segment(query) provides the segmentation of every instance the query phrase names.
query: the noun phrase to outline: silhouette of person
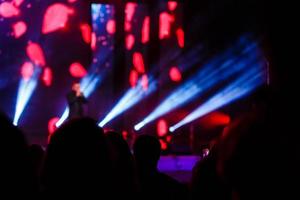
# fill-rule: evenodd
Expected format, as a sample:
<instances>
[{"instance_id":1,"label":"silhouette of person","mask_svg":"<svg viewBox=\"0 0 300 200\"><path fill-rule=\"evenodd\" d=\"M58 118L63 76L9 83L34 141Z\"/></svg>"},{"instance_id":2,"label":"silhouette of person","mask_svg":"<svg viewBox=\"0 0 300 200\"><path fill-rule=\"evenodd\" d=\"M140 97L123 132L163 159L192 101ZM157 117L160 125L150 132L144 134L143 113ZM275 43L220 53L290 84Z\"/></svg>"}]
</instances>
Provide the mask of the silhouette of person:
<instances>
[{"instance_id":1,"label":"silhouette of person","mask_svg":"<svg viewBox=\"0 0 300 200\"><path fill-rule=\"evenodd\" d=\"M87 100L83 94L80 87L80 83L76 82L72 84L72 90L67 94L67 98L69 109L69 114L68 119L70 119L79 118L84 116L84 111L83 104L87 104Z\"/></svg>"},{"instance_id":2,"label":"silhouette of person","mask_svg":"<svg viewBox=\"0 0 300 200\"><path fill-rule=\"evenodd\" d=\"M157 168L158 162L160 158L161 152L161 147L159 141L156 137L148 135L142 135L137 138L134 144L134 155L137 167L137 171L140 191L139 192L141 199L185 199L187 195L187 188L176 180L163 173L159 172Z\"/></svg>"}]
</instances>

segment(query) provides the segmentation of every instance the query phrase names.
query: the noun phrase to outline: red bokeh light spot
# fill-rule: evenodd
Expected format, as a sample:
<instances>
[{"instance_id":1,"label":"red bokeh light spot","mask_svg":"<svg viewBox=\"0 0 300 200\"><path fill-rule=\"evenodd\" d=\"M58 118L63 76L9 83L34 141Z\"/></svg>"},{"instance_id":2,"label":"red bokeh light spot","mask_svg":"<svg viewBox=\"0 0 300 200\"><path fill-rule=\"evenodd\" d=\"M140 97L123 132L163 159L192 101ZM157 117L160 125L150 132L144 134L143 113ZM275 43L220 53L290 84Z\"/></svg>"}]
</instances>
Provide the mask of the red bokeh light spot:
<instances>
[{"instance_id":1,"label":"red bokeh light spot","mask_svg":"<svg viewBox=\"0 0 300 200\"><path fill-rule=\"evenodd\" d=\"M143 90L146 91L148 90L148 77L145 73L142 77L141 82Z\"/></svg>"},{"instance_id":2,"label":"red bokeh light spot","mask_svg":"<svg viewBox=\"0 0 300 200\"><path fill-rule=\"evenodd\" d=\"M8 18L13 17L19 15L20 12L19 9L14 6L12 2L4 2L0 4L0 16L5 17L3 18Z\"/></svg>"},{"instance_id":3,"label":"red bokeh light spot","mask_svg":"<svg viewBox=\"0 0 300 200\"><path fill-rule=\"evenodd\" d=\"M126 36L125 42L126 48L127 50L131 50L133 48L135 41L135 37L131 34L130 34Z\"/></svg>"},{"instance_id":4,"label":"red bokeh light spot","mask_svg":"<svg viewBox=\"0 0 300 200\"><path fill-rule=\"evenodd\" d=\"M92 43L91 42L91 28L89 24L85 23L83 24L81 24L80 27L81 32L83 40L88 44Z\"/></svg>"},{"instance_id":5,"label":"red bokeh light spot","mask_svg":"<svg viewBox=\"0 0 300 200\"><path fill-rule=\"evenodd\" d=\"M169 144L171 142L172 138L173 137L169 135L166 137L166 140Z\"/></svg>"},{"instance_id":6,"label":"red bokeh light spot","mask_svg":"<svg viewBox=\"0 0 300 200\"><path fill-rule=\"evenodd\" d=\"M137 84L138 80L138 72L134 70L131 70L129 80L130 86L133 88L135 88Z\"/></svg>"},{"instance_id":7,"label":"red bokeh light spot","mask_svg":"<svg viewBox=\"0 0 300 200\"><path fill-rule=\"evenodd\" d=\"M45 66L46 63L45 60L44 54L42 49L38 43L29 42L26 49L26 52L28 56L34 64L38 65L39 66Z\"/></svg>"},{"instance_id":8,"label":"red bokeh light spot","mask_svg":"<svg viewBox=\"0 0 300 200\"><path fill-rule=\"evenodd\" d=\"M127 140L128 136L128 132L124 130L122 132L123 139L126 140Z\"/></svg>"},{"instance_id":9,"label":"red bokeh light spot","mask_svg":"<svg viewBox=\"0 0 300 200\"><path fill-rule=\"evenodd\" d=\"M170 11L174 11L177 7L178 3L175 1L169 1L168 4L168 8Z\"/></svg>"},{"instance_id":10,"label":"red bokeh light spot","mask_svg":"<svg viewBox=\"0 0 300 200\"><path fill-rule=\"evenodd\" d=\"M185 43L184 32L182 28L178 28L176 31L176 34L179 47L183 48Z\"/></svg>"},{"instance_id":11,"label":"red bokeh light spot","mask_svg":"<svg viewBox=\"0 0 300 200\"><path fill-rule=\"evenodd\" d=\"M92 50L95 50L96 48L96 44L97 40L96 33L94 32L92 32L91 39L91 46Z\"/></svg>"},{"instance_id":12,"label":"red bokeh light spot","mask_svg":"<svg viewBox=\"0 0 300 200\"><path fill-rule=\"evenodd\" d=\"M113 34L116 32L116 24L115 20L112 19L108 20L108 21L106 25L106 29L108 33L112 35Z\"/></svg>"},{"instance_id":13,"label":"red bokeh light spot","mask_svg":"<svg viewBox=\"0 0 300 200\"><path fill-rule=\"evenodd\" d=\"M23 0L14 0L12 1L14 6L18 7L25 1Z\"/></svg>"},{"instance_id":14,"label":"red bokeh light spot","mask_svg":"<svg viewBox=\"0 0 300 200\"><path fill-rule=\"evenodd\" d=\"M124 30L127 32L131 31L131 29L132 27L130 22L126 21L124 24Z\"/></svg>"},{"instance_id":15,"label":"red bokeh light spot","mask_svg":"<svg viewBox=\"0 0 300 200\"><path fill-rule=\"evenodd\" d=\"M146 17L145 18L143 22L142 31L142 41L140 41L144 44L148 42L149 41L150 33L150 17L148 16Z\"/></svg>"},{"instance_id":16,"label":"red bokeh light spot","mask_svg":"<svg viewBox=\"0 0 300 200\"><path fill-rule=\"evenodd\" d=\"M167 123L166 120L162 119L160 119L157 124L157 134L160 138L161 137L165 136L168 132L168 128L169 128Z\"/></svg>"},{"instance_id":17,"label":"red bokeh light spot","mask_svg":"<svg viewBox=\"0 0 300 200\"><path fill-rule=\"evenodd\" d=\"M29 81L32 76L34 72L34 67L32 63L30 62L25 62L21 67L21 73L23 80L28 81Z\"/></svg>"},{"instance_id":18,"label":"red bokeh light spot","mask_svg":"<svg viewBox=\"0 0 300 200\"><path fill-rule=\"evenodd\" d=\"M80 78L84 77L87 73L86 69L79 63L77 62L75 62L71 64L69 68L69 71L72 76L76 78Z\"/></svg>"},{"instance_id":19,"label":"red bokeh light spot","mask_svg":"<svg viewBox=\"0 0 300 200\"><path fill-rule=\"evenodd\" d=\"M13 33L14 33L14 37L17 38L21 37L26 31L27 30L27 26L25 22L21 21L18 22L12 25Z\"/></svg>"},{"instance_id":20,"label":"red bokeh light spot","mask_svg":"<svg viewBox=\"0 0 300 200\"><path fill-rule=\"evenodd\" d=\"M213 128L219 126L225 126L229 124L231 120L230 116L224 113L220 112L213 112L209 114L201 119L200 120L200 124L201 122L202 126L208 129Z\"/></svg>"},{"instance_id":21,"label":"red bokeh light spot","mask_svg":"<svg viewBox=\"0 0 300 200\"><path fill-rule=\"evenodd\" d=\"M160 139L159 138L160 145L162 150L167 150L168 146L168 145L164 140Z\"/></svg>"},{"instance_id":22,"label":"red bokeh light spot","mask_svg":"<svg viewBox=\"0 0 300 200\"><path fill-rule=\"evenodd\" d=\"M47 67L46 67L43 72L42 76L42 80L45 86L49 86L47 87L51 86L53 78L53 74L51 68Z\"/></svg>"},{"instance_id":23,"label":"red bokeh light spot","mask_svg":"<svg viewBox=\"0 0 300 200\"><path fill-rule=\"evenodd\" d=\"M73 3L77 1L78 0L68 0L69 3Z\"/></svg>"},{"instance_id":24,"label":"red bokeh light spot","mask_svg":"<svg viewBox=\"0 0 300 200\"><path fill-rule=\"evenodd\" d=\"M170 79L175 82L180 82L182 80L182 76L180 70L179 71L178 67L172 67L169 72Z\"/></svg>"},{"instance_id":25,"label":"red bokeh light spot","mask_svg":"<svg viewBox=\"0 0 300 200\"><path fill-rule=\"evenodd\" d=\"M175 20L175 18L171 15L166 12L162 12L161 14L160 12L159 21L159 38L162 39L160 40L165 39L170 37L171 26L171 22L172 24Z\"/></svg>"},{"instance_id":26,"label":"red bokeh light spot","mask_svg":"<svg viewBox=\"0 0 300 200\"><path fill-rule=\"evenodd\" d=\"M133 55L133 64L135 68L137 71L138 72L142 74L145 73L145 69L144 64L143 55L141 53L137 52L136 51Z\"/></svg>"},{"instance_id":27,"label":"red bokeh light spot","mask_svg":"<svg viewBox=\"0 0 300 200\"><path fill-rule=\"evenodd\" d=\"M45 34L56 31L60 29L65 27L68 20L69 15L73 13L74 11L68 7L63 4L59 3L55 3L55 4L49 6L46 11L44 15L43 23L42 28L42 33Z\"/></svg>"},{"instance_id":28,"label":"red bokeh light spot","mask_svg":"<svg viewBox=\"0 0 300 200\"><path fill-rule=\"evenodd\" d=\"M55 131L57 129L56 124L59 120L59 118L57 117L53 117L55 118L51 118L48 122L48 142L49 144L52 135Z\"/></svg>"},{"instance_id":29,"label":"red bokeh light spot","mask_svg":"<svg viewBox=\"0 0 300 200\"><path fill-rule=\"evenodd\" d=\"M137 3L129 2L126 4L125 11L125 20L129 22L132 21L133 15L134 17L135 10L137 6Z\"/></svg>"}]
</instances>

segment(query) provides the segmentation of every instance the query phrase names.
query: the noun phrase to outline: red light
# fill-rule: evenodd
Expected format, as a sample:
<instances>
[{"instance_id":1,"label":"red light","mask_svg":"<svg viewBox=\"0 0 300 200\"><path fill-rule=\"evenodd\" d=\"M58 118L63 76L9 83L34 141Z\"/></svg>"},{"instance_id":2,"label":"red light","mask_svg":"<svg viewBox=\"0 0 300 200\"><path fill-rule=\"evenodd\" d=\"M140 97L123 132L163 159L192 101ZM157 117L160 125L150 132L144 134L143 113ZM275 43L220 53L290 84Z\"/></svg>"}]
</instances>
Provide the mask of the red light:
<instances>
[{"instance_id":1,"label":"red light","mask_svg":"<svg viewBox=\"0 0 300 200\"><path fill-rule=\"evenodd\" d=\"M14 37L17 38L21 37L26 31L27 30L27 26L25 22L21 21L18 22L12 25L12 28L14 33Z\"/></svg>"},{"instance_id":2,"label":"red light","mask_svg":"<svg viewBox=\"0 0 300 200\"><path fill-rule=\"evenodd\" d=\"M126 36L125 42L126 48L127 50L131 50L133 48L135 41L135 37L131 34L130 34Z\"/></svg>"},{"instance_id":3,"label":"red light","mask_svg":"<svg viewBox=\"0 0 300 200\"><path fill-rule=\"evenodd\" d=\"M166 121L167 120L162 119L158 121L157 126L157 134L160 138L161 137L165 136L168 132L168 125Z\"/></svg>"},{"instance_id":4,"label":"red light","mask_svg":"<svg viewBox=\"0 0 300 200\"><path fill-rule=\"evenodd\" d=\"M80 78L84 77L87 73L86 70L80 63L76 62L74 63L72 63L69 68L69 71L72 76L76 78Z\"/></svg>"},{"instance_id":5,"label":"red light","mask_svg":"<svg viewBox=\"0 0 300 200\"><path fill-rule=\"evenodd\" d=\"M21 73L23 80L28 81L29 81L32 76L34 72L34 67L32 63L30 62L26 62L22 65L21 69Z\"/></svg>"},{"instance_id":6,"label":"red light","mask_svg":"<svg viewBox=\"0 0 300 200\"><path fill-rule=\"evenodd\" d=\"M51 68L47 67L44 69L44 71L42 75L42 80L44 84L45 85L49 87L52 83L52 78L53 80L52 76L52 72Z\"/></svg>"},{"instance_id":7,"label":"red light","mask_svg":"<svg viewBox=\"0 0 300 200\"><path fill-rule=\"evenodd\" d=\"M81 32L83 40L88 44L92 43L91 42L91 29L90 25L85 23L86 24L81 24L80 27Z\"/></svg>"},{"instance_id":8,"label":"red light","mask_svg":"<svg viewBox=\"0 0 300 200\"><path fill-rule=\"evenodd\" d=\"M176 30L176 34L179 47L183 48L185 43L184 34L184 32L182 28L179 28Z\"/></svg>"},{"instance_id":9,"label":"red light","mask_svg":"<svg viewBox=\"0 0 300 200\"><path fill-rule=\"evenodd\" d=\"M59 120L59 118L57 117L53 117L55 118L51 118L48 122L48 133L49 131L48 138L48 142L49 144L52 135L55 131L57 129L56 124Z\"/></svg>"},{"instance_id":10,"label":"red light","mask_svg":"<svg viewBox=\"0 0 300 200\"><path fill-rule=\"evenodd\" d=\"M137 52L136 51L133 55L133 64L135 68L137 71L138 72L142 74L145 73L145 69L144 64L143 55L141 53Z\"/></svg>"},{"instance_id":11,"label":"red light","mask_svg":"<svg viewBox=\"0 0 300 200\"><path fill-rule=\"evenodd\" d=\"M131 29L132 27L130 22L126 21L124 25L124 30L127 32L131 31Z\"/></svg>"},{"instance_id":12,"label":"red light","mask_svg":"<svg viewBox=\"0 0 300 200\"><path fill-rule=\"evenodd\" d=\"M146 17L145 18L143 22L142 31L142 41L140 41L144 44L148 42L149 41L150 31L150 17L148 16Z\"/></svg>"},{"instance_id":13,"label":"red light","mask_svg":"<svg viewBox=\"0 0 300 200\"><path fill-rule=\"evenodd\" d=\"M225 126L229 124L231 120L230 116L221 112L214 112L209 114L202 119L201 118L201 123L203 127L208 128L213 128L217 126Z\"/></svg>"},{"instance_id":14,"label":"red light","mask_svg":"<svg viewBox=\"0 0 300 200\"><path fill-rule=\"evenodd\" d=\"M143 90L146 91L148 90L148 77L145 73L142 77L141 83L142 85Z\"/></svg>"},{"instance_id":15,"label":"red light","mask_svg":"<svg viewBox=\"0 0 300 200\"><path fill-rule=\"evenodd\" d=\"M129 22L131 21L135 12L136 6L137 8L137 3L128 2L126 5L125 10L125 20Z\"/></svg>"},{"instance_id":16,"label":"red light","mask_svg":"<svg viewBox=\"0 0 300 200\"><path fill-rule=\"evenodd\" d=\"M122 131L122 135L124 140L127 140L128 136L128 132L126 131Z\"/></svg>"},{"instance_id":17,"label":"red light","mask_svg":"<svg viewBox=\"0 0 300 200\"><path fill-rule=\"evenodd\" d=\"M169 1L168 4L168 8L170 11L174 11L176 8L178 4L176 1Z\"/></svg>"},{"instance_id":18,"label":"red light","mask_svg":"<svg viewBox=\"0 0 300 200\"><path fill-rule=\"evenodd\" d=\"M27 47L26 50L28 56L32 61L35 64L39 66L45 66L46 62L45 61L44 54L42 49L38 43L35 43L29 42Z\"/></svg>"},{"instance_id":19,"label":"red light","mask_svg":"<svg viewBox=\"0 0 300 200\"><path fill-rule=\"evenodd\" d=\"M180 70L179 71L178 67L172 67L169 72L170 79L175 82L180 82L182 80L182 76Z\"/></svg>"},{"instance_id":20,"label":"red light","mask_svg":"<svg viewBox=\"0 0 300 200\"><path fill-rule=\"evenodd\" d=\"M106 29L108 33L112 35L113 34L116 32L116 24L115 20L112 19L108 20L108 21L106 25Z\"/></svg>"},{"instance_id":21,"label":"red light","mask_svg":"<svg viewBox=\"0 0 300 200\"><path fill-rule=\"evenodd\" d=\"M133 88L135 88L137 84L138 80L138 75L137 71L133 70L131 70L129 80L130 86Z\"/></svg>"},{"instance_id":22,"label":"red light","mask_svg":"<svg viewBox=\"0 0 300 200\"><path fill-rule=\"evenodd\" d=\"M169 143L170 143L172 139L172 135L171 137L170 135L166 137L166 141Z\"/></svg>"},{"instance_id":23,"label":"red light","mask_svg":"<svg viewBox=\"0 0 300 200\"><path fill-rule=\"evenodd\" d=\"M68 7L63 4L59 3L56 3L48 7L44 15L43 23L42 28L42 33L45 34L56 31L60 29L65 27L68 20L69 15L73 13L74 11Z\"/></svg>"},{"instance_id":24,"label":"red light","mask_svg":"<svg viewBox=\"0 0 300 200\"><path fill-rule=\"evenodd\" d=\"M166 12L162 12L159 17L159 38L161 39L165 39L169 37L170 36L171 24L172 23L175 21L175 18L171 15Z\"/></svg>"},{"instance_id":25,"label":"red light","mask_svg":"<svg viewBox=\"0 0 300 200\"><path fill-rule=\"evenodd\" d=\"M14 0L12 1L14 6L18 7L22 4L24 0Z\"/></svg>"},{"instance_id":26,"label":"red light","mask_svg":"<svg viewBox=\"0 0 300 200\"><path fill-rule=\"evenodd\" d=\"M5 17L3 18L8 18L19 15L19 9L14 6L12 2L4 2L0 4L0 16Z\"/></svg>"},{"instance_id":27,"label":"red light","mask_svg":"<svg viewBox=\"0 0 300 200\"><path fill-rule=\"evenodd\" d=\"M167 150L168 146L166 142L164 140L160 139L159 140L161 147L162 150Z\"/></svg>"},{"instance_id":28,"label":"red light","mask_svg":"<svg viewBox=\"0 0 300 200\"><path fill-rule=\"evenodd\" d=\"M68 0L69 3L73 3L77 1L78 0Z\"/></svg>"},{"instance_id":29,"label":"red light","mask_svg":"<svg viewBox=\"0 0 300 200\"><path fill-rule=\"evenodd\" d=\"M92 32L91 39L91 46L92 50L95 50L96 48L96 44L97 40L96 33L94 32Z\"/></svg>"}]
</instances>

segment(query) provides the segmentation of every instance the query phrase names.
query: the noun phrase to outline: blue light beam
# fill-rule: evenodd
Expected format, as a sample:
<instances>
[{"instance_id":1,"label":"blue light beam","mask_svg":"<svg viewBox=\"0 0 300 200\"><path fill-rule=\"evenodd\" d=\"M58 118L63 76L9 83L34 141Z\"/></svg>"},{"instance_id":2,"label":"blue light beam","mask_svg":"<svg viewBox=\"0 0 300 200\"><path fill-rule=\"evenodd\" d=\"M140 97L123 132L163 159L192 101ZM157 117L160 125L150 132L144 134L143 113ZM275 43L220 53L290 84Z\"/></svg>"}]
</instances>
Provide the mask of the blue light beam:
<instances>
[{"instance_id":1,"label":"blue light beam","mask_svg":"<svg viewBox=\"0 0 300 200\"><path fill-rule=\"evenodd\" d=\"M259 71L260 67L256 67L251 70L239 78L234 82L224 89L211 98L206 102L200 106L191 113L178 123L174 125L169 128L170 132L174 132L177 129L203 116L217 109L235 101L245 96L253 91L265 82L265 71Z\"/></svg>"},{"instance_id":2,"label":"blue light beam","mask_svg":"<svg viewBox=\"0 0 300 200\"><path fill-rule=\"evenodd\" d=\"M211 61L206 64L199 72L176 90L169 96L152 112L142 121L135 125L134 129L137 131L147 124L162 116L179 107L189 102L200 95L208 89L233 75L241 72L246 69L249 64L255 61L260 57L260 53L257 49L257 43L251 43L245 47L242 51L240 55L234 55L234 49L231 49L222 55L217 57Z\"/></svg>"},{"instance_id":3,"label":"blue light beam","mask_svg":"<svg viewBox=\"0 0 300 200\"><path fill-rule=\"evenodd\" d=\"M139 81L138 85L134 88L129 89L125 94L114 107L98 125L101 127L103 127L109 122L127 110L135 105L143 99L150 95L150 94L156 90L157 86L156 87L156 83L151 77L149 80L149 84L147 92L146 90L145 92L142 86L141 81Z\"/></svg>"}]
</instances>

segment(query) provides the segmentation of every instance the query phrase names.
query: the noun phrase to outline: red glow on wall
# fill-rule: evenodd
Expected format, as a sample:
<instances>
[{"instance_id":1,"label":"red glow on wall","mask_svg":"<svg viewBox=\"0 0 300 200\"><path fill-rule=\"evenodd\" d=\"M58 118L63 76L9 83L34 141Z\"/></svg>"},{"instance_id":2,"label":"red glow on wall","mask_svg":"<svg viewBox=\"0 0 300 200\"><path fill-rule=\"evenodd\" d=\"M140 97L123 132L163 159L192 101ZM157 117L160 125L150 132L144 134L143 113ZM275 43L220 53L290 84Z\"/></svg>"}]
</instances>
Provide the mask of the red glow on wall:
<instances>
[{"instance_id":1,"label":"red glow on wall","mask_svg":"<svg viewBox=\"0 0 300 200\"><path fill-rule=\"evenodd\" d=\"M65 27L68 20L69 15L73 13L74 11L68 7L63 4L59 3L55 3L55 4L50 5L47 9L44 15L43 23L42 28L42 33L45 34L56 31L60 29Z\"/></svg>"},{"instance_id":2,"label":"red glow on wall","mask_svg":"<svg viewBox=\"0 0 300 200\"><path fill-rule=\"evenodd\" d=\"M129 34L128 36L127 34L125 41L125 45L127 50L131 50L133 47L135 42L135 38L133 34Z\"/></svg>"},{"instance_id":3,"label":"red glow on wall","mask_svg":"<svg viewBox=\"0 0 300 200\"><path fill-rule=\"evenodd\" d=\"M77 1L78 0L68 0L69 3L73 3Z\"/></svg>"},{"instance_id":4,"label":"red glow on wall","mask_svg":"<svg viewBox=\"0 0 300 200\"><path fill-rule=\"evenodd\" d=\"M24 0L13 0L12 2L14 6L18 7L22 4Z\"/></svg>"},{"instance_id":5,"label":"red glow on wall","mask_svg":"<svg viewBox=\"0 0 300 200\"><path fill-rule=\"evenodd\" d=\"M178 4L176 1L169 1L168 4L168 8L170 11L174 11L176 8Z\"/></svg>"},{"instance_id":6,"label":"red glow on wall","mask_svg":"<svg viewBox=\"0 0 300 200\"><path fill-rule=\"evenodd\" d=\"M142 77L141 82L142 87L144 91L147 91L148 89L148 77L145 73Z\"/></svg>"},{"instance_id":7,"label":"red glow on wall","mask_svg":"<svg viewBox=\"0 0 300 200\"><path fill-rule=\"evenodd\" d=\"M169 72L169 76L172 81L176 82L180 82L182 80L182 76L180 70L179 71L178 67L172 67Z\"/></svg>"},{"instance_id":8,"label":"red glow on wall","mask_svg":"<svg viewBox=\"0 0 300 200\"><path fill-rule=\"evenodd\" d=\"M0 16L5 17L3 18L8 18L19 15L19 9L14 6L12 2L4 2L0 4Z\"/></svg>"},{"instance_id":9,"label":"red glow on wall","mask_svg":"<svg viewBox=\"0 0 300 200\"><path fill-rule=\"evenodd\" d=\"M48 122L48 134L49 132L48 137L48 142L49 144L52 135L55 131L57 129L56 124L59 120L59 118L57 117L53 117L55 118L51 118Z\"/></svg>"},{"instance_id":10,"label":"red glow on wall","mask_svg":"<svg viewBox=\"0 0 300 200\"><path fill-rule=\"evenodd\" d=\"M96 44L97 40L96 33L94 32L92 32L91 39L91 46L92 50L95 50L96 48Z\"/></svg>"},{"instance_id":11,"label":"red glow on wall","mask_svg":"<svg viewBox=\"0 0 300 200\"><path fill-rule=\"evenodd\" d=\"M184 32L182 28L178 28L176 31L176 34L179 47L183 48L185 43Z\"/></svg>"},{"instance_id":12,"label":"red glow on wall","mask_svg":"<svg viewBox=\"0 0 300 200\"><path fill-rule=\"evenodd\" d=\"M161 150L167 150L168 146L168 145L164 140L160 139L159 140L161 148Z\"/></svg>"},{"instance_id":13,"label":"red glow on wall","mask_svg":"<svg viewBox=\"0 0 300 200\"><path fill-rule=\"evenodd\" d=\"M116 31L116 24L115 20L111 19L109 20L108 21L106 25L106 29L109 34L114 34Z\"/></svg>"},{"instance_id":14,"label":"red glow on wall","mask_svg":"<svg viewBox=\"0 0 300 200\"><path fill-rule=\"evenodd\" d=\"M45 66L46 62L45 64L45 59L44 54L42 49L38 43L29 42L26 49L26 52L28 56L34 64L35 64L39 66Z\"/></svg>"},{"instance_id":15,"label":"red glow on wall","mask_svg":"<svg viewBox=\"0 0 300 200\"><path fill-rule=\"evenodd\" d=\"M129 22L131 22L135 12L136 6L137 8L137 3L129 2L126 4L125 11L125 20Z\"/></svg>"},{"instance_id":16,"label":"red glow on wall","mask_svg":"<svg viewBox=\"0 0 300 200\"><path fill-rule=\"evenodd\" d=\"M175 18L171 15L166 12L162 12L159 17L159 38L161 39L165 39L170 37L171 25L175 20Z\"/></svg>"},{"instance_id":17,"label":"red glow on wall","mask_svg":"<svg viewBox=\"0 0 300 200\"><path fill-rule=\"evenodd\" d=\"M23 80L28 81L29 81L32 76L34 72L34 67L32 63L30 62L25 62L21 67L21 75L23 79Z\"/></svg>"},{"instance_id":18,"label":"red glow on wall","mask_svg":"<svg viewBox=\"0 0 300 200\"><path fill-rule=\"evenodd\" d=\"M165 136L168 132L168 128L169 128L167 123L166 120L162 119L160 119L157 124L157 134L160 138L161 137Z\"/></svg>"},{"instance_id":19,"label":"red glow on wall","mask_svg":"<svg viewBox=\"0 0 300 200\"><path fill-rule=\"evenodd\" d=\"M124 24L124 29L126 32L130 32L132 27L130 22L126 21Z\"/></svg>"},{"instance_id":20,"label":"red glow on wall","mask_svg":"<svg viewBox=\"0 0 300 200\"><path fill-rule=\"evenodd\" d=\"M25 22L21 21L18 22L12 25L13 33L14 33L14 37L17 38L21 37L26 31L27 30L27 26Z\"/></svg>"},{"instance_id":21,"label":"red glow on wall","mask_svg":"<svg viewBox=\"0 0 300 200\"><path fill-rule=\"evenodd\" d=\"M144 44L148 42L149 41L150 33L150 17L148 16L146 17L145 18L143 22L142 31L142 41L140 41Z\"/></svg>"},{"instance_id":22,"label":"red glow on wall","mask_svg":"<svg viewBox=\"0 0 300 200\"><path fill-rule=\"evenodd\" d=\"M77 62L75 62L71 64L69 68L69 71L72 76L76 78L80 78L84 77L87 73L86 69L79 63Z\"/></svg>"},{"instance_id":23,"label":"red glow on wall","mask_svg":"<svg viewBox=\"0 0 300 200\"><path fill-rule=\"evenodd\" d=\"M134 88L136 87L138 80L138 72L134 70L131 70L129 78L129 82L131 87Z\"/></svg>"},{"instance_id":24,"label":"red glow on wall","mask_svg":"<svg viewBox=\"0 0 300 200\"><path fill-rule=\"evenodd\" d=\"M142 73L141 74L145 73L145 69L144 64L143 55L141 53L137 52L136 51L133 55L133 64L138 73Z\"/></svg>"},{"instance_id":25,"label":"red glow on wall","mask_svg":"<svg viewBox=\"0 0 300 200\"><path fill-rule=\"evenodd\" d=\"M52 72L51 68L47 67L46 67L43 72L42 76L42 80L45 86L49 86L47 87L51 86L53 78Z\"/></svg>"},{"instance_id":26,"label":"red glow on wall","mask_svg":"<svg viewBox=\"0 0 300 200\"><path fill-rule=\"evenodd\" d=\"M91 42L91 28L89 24L85 23L83 24L81 24L80 27L81 32L83 40L88 44L92 43Z\"/></svg>"}]
</instances>

